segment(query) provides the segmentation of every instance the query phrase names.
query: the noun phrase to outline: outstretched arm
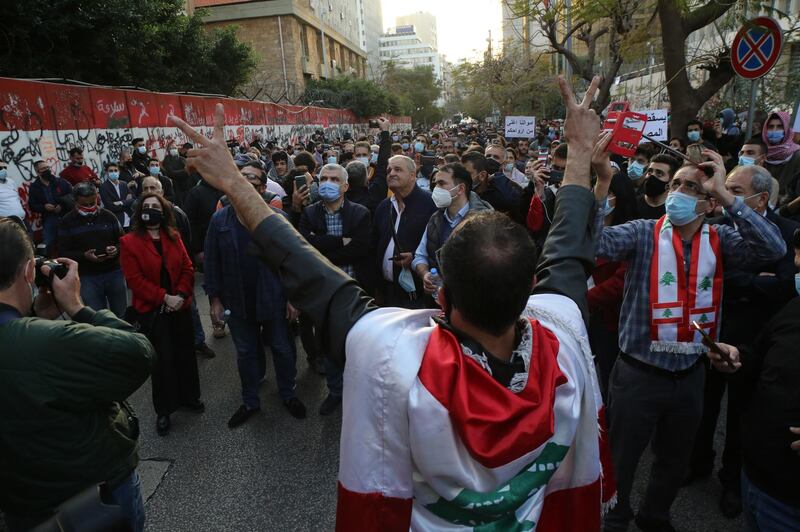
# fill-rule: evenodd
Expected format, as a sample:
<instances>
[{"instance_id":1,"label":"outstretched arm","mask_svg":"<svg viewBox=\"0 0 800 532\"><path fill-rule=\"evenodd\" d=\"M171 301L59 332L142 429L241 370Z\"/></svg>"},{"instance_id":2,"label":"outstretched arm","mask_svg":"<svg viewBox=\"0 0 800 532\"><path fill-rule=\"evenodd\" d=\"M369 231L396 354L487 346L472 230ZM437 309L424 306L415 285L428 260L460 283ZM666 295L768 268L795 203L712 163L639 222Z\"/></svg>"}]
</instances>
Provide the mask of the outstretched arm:
<instances>
[{"instance_id":1,"label":"outstretched arm","mask_svg":"<svg viewBox=\"0 0 800 532\"><path fill-rule=\"evenodd\" d=\"M586 299L586 280L594 265L594 246L592 225L594 212L595 198L591 191L590 167L593 148L600 129L600 120L590 105L599 84L599 77L594 78L582 102L576 103L568 83L560 76L559 85L567 110L564 130L570 145L563 184L556 197L556 205L553 223L545 243L537 271L537 283L534 293L557 293L573 299L581 310L584 320L588 320L588 307Z\"/></svg>"},{"instance_id":2,"label":"outstretched arm","mask_svg":"<svg viewBox=\"0 0 800 532\"><path fill-rule=\"evenodd\" d=\"M278 216L239 172L226 145L224 135L224 107L218 103L215 110L215 127L212 139L206 138L179 118L172 115L171 119L197 146L187 152L187 169L198 171L209 184L225 193L231 201L238 216L250 232L261 259L279 275L287 296L294 306L310 315L321 334L321 340L336 361L343 363L345 338L352 327L365 313L377 308L356 282L333 265L306 242L283 216Z\"/></svg>"}]
</instances>

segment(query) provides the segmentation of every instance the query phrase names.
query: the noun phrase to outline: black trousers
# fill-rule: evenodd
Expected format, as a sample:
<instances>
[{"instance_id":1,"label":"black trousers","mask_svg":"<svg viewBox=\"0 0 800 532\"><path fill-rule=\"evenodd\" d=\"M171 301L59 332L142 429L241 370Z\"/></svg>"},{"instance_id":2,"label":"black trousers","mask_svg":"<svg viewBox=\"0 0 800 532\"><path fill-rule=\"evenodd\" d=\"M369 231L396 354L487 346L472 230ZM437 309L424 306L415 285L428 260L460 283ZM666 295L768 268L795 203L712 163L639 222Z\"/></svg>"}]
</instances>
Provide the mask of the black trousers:
<instances>
[{"instance_id":1,"label":"black trousers","mask_svg":"<svg viewBox=\"0 0 800 532\"><path fill-rule=\"evenodd\" d=\"M618 503L606 516L604 526L607 531L625 531L633 514L630 504L630 496L635 473L640 459L647 446L651 444L654 457L647 489L638 514L650 519L668 521L670 509L687 471L695 436L702 414L705 367L698 363L691 372L678 378L646 371L619 357L612 370L609 387L609 432L612 458L616 475Z\"/></svg>"},{"instance_id":2,"label":"black trousers","mask_svg":"<svg viewBox=\"0 0 800 532\"><path fill-rule=\"evenodd\" d=\"M720 481L727 486L737 489L740 485L741 461L740 419L744 408L743 392L740 374L725 374L709 369L706 375L703 414L694 445L691 461L691 470L698 473L712 472L716 454L714 450L714 437L721 408L722 398L727 386L728 396L727 411L725 423L725 440L722 458L722 467L719 472Z\"/></svg>"}]
</instances>

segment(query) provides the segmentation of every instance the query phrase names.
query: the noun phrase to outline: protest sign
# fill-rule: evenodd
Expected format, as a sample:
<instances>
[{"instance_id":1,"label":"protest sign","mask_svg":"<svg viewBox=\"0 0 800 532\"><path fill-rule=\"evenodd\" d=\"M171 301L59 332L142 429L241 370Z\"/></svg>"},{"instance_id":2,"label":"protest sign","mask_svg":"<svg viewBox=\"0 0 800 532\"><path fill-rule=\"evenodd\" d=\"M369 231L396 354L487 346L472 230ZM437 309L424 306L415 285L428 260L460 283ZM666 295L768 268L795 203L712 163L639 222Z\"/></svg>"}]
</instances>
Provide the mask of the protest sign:
<instances>
[{"instance_id":1,"label":"protest sign","mask_svg":"<svg viewBox=\"0 0 800 532\"><path fill-rule=\"evenodd\" d=\"M536 136L535 125L535 117L529 116L506 116L505 121L505 138L532 138Z\"/></svg>"}]
</instances>

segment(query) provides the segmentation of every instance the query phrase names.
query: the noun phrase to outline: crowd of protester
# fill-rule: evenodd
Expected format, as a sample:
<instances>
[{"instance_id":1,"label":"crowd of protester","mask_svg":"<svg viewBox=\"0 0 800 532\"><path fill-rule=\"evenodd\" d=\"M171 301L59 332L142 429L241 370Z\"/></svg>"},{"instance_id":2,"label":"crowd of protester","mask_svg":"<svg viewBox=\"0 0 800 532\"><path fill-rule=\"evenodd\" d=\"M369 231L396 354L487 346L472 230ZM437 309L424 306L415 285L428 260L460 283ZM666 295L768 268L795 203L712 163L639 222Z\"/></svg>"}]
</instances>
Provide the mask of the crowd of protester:
<instances>
[{"instance_id":1,"label":"crowd of protester","mask_svg":"<svg viewBox=\"0 0 800 532\"><path fill-rule=\"evenodd\" d=\"M608 429L619 500L604 521L606 531L623 531L633 517L641 530L671 530L669 509L681 486L713 473L716 453L722 452L720 512L731 518L744 513L756 530L800 530L800 384L797 346L800 339L800 148L785 112L759 113L753 125L736 124L736 113L726 108L714 121L690 121L685 131L670 131L670 152L644 142L629 159L607 153L608 136L598 139L591 160L597 214L593 223L596 263L587 279L588 331L602 396L608 407ZM328 416L343 404L343 368L334 362L315 319L294 307L279 276L251 251L255 242L241 215L223 192L185 163L194 145L170 143L162 160L152 157L143 139L135 139L118 161L107 161L100 176L85 164L81 148L71 148L69 164L57 176L47 162L37 160L26 206L0 160L0 214L30 229L25 207L39 219L39 253L77 262L82 302L95 311L107 309L144 332L154 348L152 391L159 435L167 435L175 411L204 412L196 356L212 357L194 298L209 297L213 337L231 335L236 349L242 402L227 424L239 427L260 410L259 387L266 377L268 348L271 353L280 400L292 417L305 418L307 408L295 391L298 336L312 369L327 378L328 394L317 413ZM458 225L479 213L500 212L525 230L539 253L558 217L556 202L573 148L560 120L541 120L533 139L507 139L490 124L441 125L431 129L399 130L382 117L375 128L356 138L327 139L323 132L284 145L258 137L229 147L242 177L323 256L353 280L382 307L437 308L441 281L440 250ZM652 317L662 310L691 313L721 344L741 354L741 364L713 364L689 331L668 332L671 321ZM629 500L638 462L649 443L655 456L645 495L635 516ZM715 450L714 435L726 388L725 447ZM6 498L1 507L10 514L31 509ZM711 168L721 179L706 178L702 170ZM195 288L195 272L203 272L202 287Z\"/></svg>"}]
</instances>

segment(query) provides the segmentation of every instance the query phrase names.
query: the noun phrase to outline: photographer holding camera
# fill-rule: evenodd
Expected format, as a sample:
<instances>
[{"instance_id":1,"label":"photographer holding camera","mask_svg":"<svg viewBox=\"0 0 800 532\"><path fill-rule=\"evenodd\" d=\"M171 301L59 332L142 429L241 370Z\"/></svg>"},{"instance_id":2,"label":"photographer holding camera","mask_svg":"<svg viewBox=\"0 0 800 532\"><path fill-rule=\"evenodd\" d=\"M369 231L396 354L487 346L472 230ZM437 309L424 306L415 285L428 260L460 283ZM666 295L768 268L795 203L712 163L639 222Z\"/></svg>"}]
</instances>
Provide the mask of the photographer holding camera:
<instances>
[{"instance_id":1,"label":"photographer holding camera","mask_svg":"<svg viewBox=\"0 0 800 532\"><path fill-rule=\"evenodd\" d=\"M52 517L58 509L68 511L70 499L102 484L108 495L108 503L119 506L126 522L134 532L142 531L144 523L144 510L136 468L138 461L138 423L132 412L122 402L148 379L154 354L151 344L143 335L134 333L132 327L106 310L96 312L84 305L81 299L77 262L63 258L47 263L37 262L28 236L19 225L8 220L0 220L0 335L0 476L0 505L11 531L27 530ZM80 519L85 523L95 520L104 509L99 503ZM33 300L34 281L39 287L39 295ZM64 312L71 320L56 320Z\"/></svg>"}]
</instances>

